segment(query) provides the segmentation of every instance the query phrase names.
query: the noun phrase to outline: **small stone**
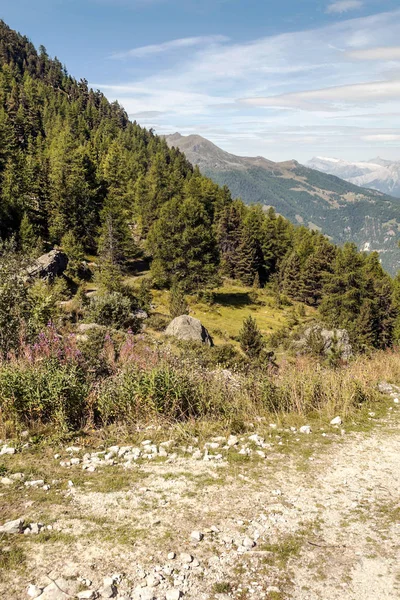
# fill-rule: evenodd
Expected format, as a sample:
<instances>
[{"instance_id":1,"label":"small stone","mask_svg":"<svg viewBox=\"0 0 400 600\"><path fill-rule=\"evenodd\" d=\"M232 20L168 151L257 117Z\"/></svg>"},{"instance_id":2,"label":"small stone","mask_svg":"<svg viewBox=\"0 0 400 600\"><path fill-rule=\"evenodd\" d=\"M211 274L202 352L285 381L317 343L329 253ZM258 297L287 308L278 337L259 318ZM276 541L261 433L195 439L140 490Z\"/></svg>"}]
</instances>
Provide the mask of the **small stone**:
<instances>
[{"instance_id":1,"label":"small stone","mask_svg":"<svg viewBox=\"0 0 400 600\"><path fill-rule=\"evenodd\" d=\"M301 427L300 426L299 432L303 434L311 434L312 430L310 425L306 425Z\"/></svg>"},{"instance_id":2,"label":"small stone","mask_svg":"<svg viewBox=\"0 0 400 600\"><path fill-rule=\"evenodd\" d=\"M26 481L25 484L26 487L41 487L45 484L44 480L35 480L33 481Z\"/></svg>"},{"instance_id":3,"label":"small stone","mask_svg":"<svg viewBox=\"0 0 400 600\"><path fill-rule=\"evenodd\" d=\"M197 542L199 542L203 540L204 536L204 534L199 531L193 531L191 534L191 539Z\"/></svg>"},{"instance_id":4,"label":"small stone","mask_svg":"<svg viewBox=\"0 0 400 600\"><path fill-rule=\"evenodd\" d=\"M4 525L0 526L0 533L13 534L15 534L22 533L24 522L21 518L16 520L7 522Z\"/></svg>"},{"instance_id":5,"label":"small stone","mask_svg":"<svg viewBox=\"0 0 400 600\"><path fill-rule=\"evenodd\" d=\"M174 560L176 557L176 553L174 552L169 552L167 556L168 560Z\"/></svg>"},{"instance_id":6,"label":"small stone","mask_svg":"<svg viewBox=\"0 0 400 600\"><path fill-rule=\"evenodd\" d=\"M0 455L11 455L15 454L16 450L15 448L11 447L10 448L7 444L3 446L0 452Z\"/></svg>"},{"instance_id":7,"label":"small stone","mask_svg":"<svg viewBox=\"0 0 400 600\"><path fill-rule=\"evenodd\" d=\"M180 555L180 559L182 563L187 564L189 564L193 562L193 556L187 553L181 553Z\"/></svg>"},{"instance_id":8,"label":"small stone","mask_svg":"<svg viewBox=\"0 0 400 600\"><path fill-rule=\"evenodd\" d=\"M230 447L236 446L239 442L238 436L232 435L228 438L227 445Z\"/></svg>"},{"instance_id":9,"label":"small stone","mask_svg":"<svg viewBox=\"0 0 400 600\"><path fill-rule=\"evenodd\" d=\"M166 592L166 600L180 600L180 599L183 595L181 591L178 589L171 589Z\"/></svg>"},{"instance_id":10,"label":"small stone","mask_svg":"<svg viewBox=\"0 0 400 600\"><path fill-rule=\"evenodd\" d=\"M19 472L10 475L10 479L14 481L22 481L24 478L24 474Z\"/></svg>"},{"instance_id":11,"label":"small stone","mask_svg":"<svg viewBox=\"0 0 400 600\"><path fill-rule=\"evenodd\" d=\"M27 594L29 597L34 599L39 597L42 593L42 588L40 588L37 586L33 584L28 585Z\"/></svg>"},{"instance_id":12,"label":"small stone","mask_svg":"<svg viewBox=\"0 0 400 600\"><path fill-rule=\"evenodd\" d=\"M89 599L90 600L96 598L96 594L95 591L91 590L83 590L85 591L78 592L77 597L80 600L85 600Z\"/></svg>"},{"instance_id":13,"label":"small stone","mask_svg":"<svg viewBox=\"0 0 400 600\"><path fill-rule=\"evenodd\" d=\"M395 404L399 404L399 398L396 397L396 399L395 397L393 401Z\"/></svg>"},{"instance_id":14,"label":"small stone","mask_svg":"<svg viewBox=\"0 0 400 600\"><path fill-rule=\"evenodd\" d=\"M335 418L331 420L330 424L333 425L340 425L342 424L342 420L340 416L339 416L335 417Z\"/></svg>"},{"instance_id":15,"label":"small stone","mask_svg":"<svg viewBox=\"0 0 400 600\"><path fill-rule=\"evenodd\" d=\"M160 579L157 577L151 575L147 577L146 582L148 587L157 587L159 584L160 586Z\"/></svg>"},{"instance_id":16,"label":"small stone","mask_svg":"<svg viewBox=\"0 0 400 600\"><path fill-rule=\"evenodd\" d=\"M13 480L11 478L7 477L3 477L0 479L0 483L3 485L4 485L8 486L13 484Z\"/></svg>"},{"instance_id":17,"label":"small stone","mask_svg":"<svg viewBox=\"0 0 400 600\"><path fill-rule=\"evenodd\" d=\"M244 538L242 542L242 546L247 549L249 549L253 548L256 544L251 538L247 537L245 538Z\"/></svg>"}]
</instances>

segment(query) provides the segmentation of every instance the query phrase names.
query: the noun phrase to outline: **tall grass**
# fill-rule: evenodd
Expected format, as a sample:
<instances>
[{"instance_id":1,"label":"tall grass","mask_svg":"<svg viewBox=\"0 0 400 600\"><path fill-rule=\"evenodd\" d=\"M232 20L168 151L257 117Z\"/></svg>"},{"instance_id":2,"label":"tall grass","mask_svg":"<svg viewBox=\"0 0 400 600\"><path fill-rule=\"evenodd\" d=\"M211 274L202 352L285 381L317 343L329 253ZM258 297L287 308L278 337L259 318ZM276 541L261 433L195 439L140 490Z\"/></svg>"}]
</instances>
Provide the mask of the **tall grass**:
<instances>
[{"instance_id":1,"label":"tall grass","mask_svg":"<svg viewBox=\"0 0 400 600\"><path fill-rule=\"evenodd\" d=\"M400 384L400 353L393 351L382 351L356 359L338 368L325 367L312 358L300 357L284 362L276 373L258 369L245 372L234 372L202 366L193 361L180 359L174 354L149 347L144 337L130 335L117 350L110 336L105 336L101 353L108 366L100 377L93 367L93 362L80 352L73 337L61 339L50 326L33 345L23 344L19 357L10 357L0 363L0 427L9 431L34 425L50 424L59 429L75 430L88 425L99 427L113 423L135 425L151 420L177 421L201 419L224 421L228 424L238 420L248 421L275 413L292 413L305 416L317 412L332 416L339 414L346 416L359 408L364 403L380 399L377 384L383 380Z\"/></svg>"}]
</instances>

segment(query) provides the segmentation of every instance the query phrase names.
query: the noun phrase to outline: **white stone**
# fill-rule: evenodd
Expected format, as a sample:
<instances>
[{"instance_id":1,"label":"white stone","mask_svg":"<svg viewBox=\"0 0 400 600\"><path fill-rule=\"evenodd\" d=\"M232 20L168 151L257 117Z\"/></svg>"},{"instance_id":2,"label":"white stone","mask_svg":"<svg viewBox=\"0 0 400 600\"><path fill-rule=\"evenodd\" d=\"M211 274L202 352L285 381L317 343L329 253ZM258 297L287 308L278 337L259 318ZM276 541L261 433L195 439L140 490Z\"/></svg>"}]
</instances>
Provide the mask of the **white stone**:
<instances>
[{"instance_id":1,"label":"white stone","mask_svg":"<svg viewBox=\"0 0 400 600\"><path fill-rule=\"evenodd\" d=\"M393 398L395 399L393 400L395 404L398 404L399 402L399 398L395 397L397 398Z\"/></svg>"},{"instance_id":2,"label":"white stone","mask_svg":"<svg viewBox=\"0 0 400 600\"><path fill-rule=\"evenodd\" d=\"M185 564L190 564L192 561L193 563L193 556L187 553L181 553L180 556L180 560Z\"/></svg>"},{"instance_id":3,"label":"white stone","mask_svg":"<svg viewBox=\"0 0 400 600\"><path fill-rule=\"evenodd\" d=\"M333 425L340 425L342 424L342 420L340 416L339 416L335 417L335 418L331 420L330 424Z\"/></svg>"},{"instance_id":4,"label":"white stone","mask_svg":"<svg viewBox=\"0 0 400 600\"><path fill-rule=\"evenodd\" d=\"M177 589L171 589L166 592L166 600L180 600L180 599L182 596L183 595L181 591Z\"/></svg>"},{"instance_id":5,"label":"white stone","mask_svg":"<svg viewBox=\"0 0 400 600\"><path fill-rule=\"evenodd\" d=\"M44 480L35 480L33 481L26 481L25 484L26 487L41 487L45 484Z\"/></svg>"},{"instance_id":6,"label":"white stone","mask_svg":"<svg viewBox=\"0 0 400 600\"><path fill-rule=\"evenodd\" d=\"M313 431L312 430L310 425L307 425L300 427L299 432L305 434L309 434Z\"/></svg>"},{"instance_id":7,"label":"white stone","mask_svg":"<svg viewBox=\"0 0 400 600\"><path fill-rule=\"evenodd\" d=\"M95 591L91 590L83 590L85 591L78 592L77 597L80 600L84 600L88 599L90 600L96 598L96 594Z\"/></svg>"},{"instance_id":8,"label":"white stone","mask_svg":"<svg viewBox=\"0 0 400 600\"><path fill-rule=\"evenodd\" d=\"M159 578L152 575L149 575L146 580L147 586L152 587L157 587L159 584L160 586L160 580Z\"/></svg>"},{"instance_id":9,"label":"white stone","mask_svg":"<svg viewBox=\"0 0 400 600\"><path fill-rule=\"evenodd\" d=\"M177 557L176 556L175 552L169 552L167 556L168 560L173 560Z\"/></svg>"},{"instance_id":10,"label":"white stone","mask_svg":"<svg viewBox=\"0 0 400 600\"><path fill-rule=\"evenodd\" d=\"M42 589L37 586L33 584L28 585L27 594L29 597L34 599L38 597L42 594Z\"/></svg>"},{"instance_id":11,"label":"white stone","mask_svg":"<svg viewBox=\"0 0 400 600\"><path fill-rule=\"evenodd\" d=\"M21 518L16 520L7 522L4 525L0 526L0 533L15 534L22 532L22 530L24 522Z\"/></svg>"},{"instance_id":12,"label":"white stone","mask_svg":"<svg viewBox=\"0 0 400 600\"><path fill-rule=\"evenodd\" d=\"M245 538L244 538L242 542L242 546L247 549L249 549L253 548L256 544L251 538L247 537Z\"/></svg>"},{"instance_id":13,"label":"white stone","mask_svg":"<svg viewBox=\"0 0 400 600\"><path fill-rule=\"evenodd\" d=\"M204 536L204 534L199 531L193 531L190 536L192 540L199 542L203 540Z\"/></svg>"},{"instance_id":14,"label":"white stone","mask_svg":"<svg viewBox=\"0 0 400 600\"><path fill-rule=\"evenodd\" d=\"M0 479L0 483L3 485L7 485L5 486L11 485L13 484L13 480L7 477L3 477Z\"/></svg>"}]
</instances>

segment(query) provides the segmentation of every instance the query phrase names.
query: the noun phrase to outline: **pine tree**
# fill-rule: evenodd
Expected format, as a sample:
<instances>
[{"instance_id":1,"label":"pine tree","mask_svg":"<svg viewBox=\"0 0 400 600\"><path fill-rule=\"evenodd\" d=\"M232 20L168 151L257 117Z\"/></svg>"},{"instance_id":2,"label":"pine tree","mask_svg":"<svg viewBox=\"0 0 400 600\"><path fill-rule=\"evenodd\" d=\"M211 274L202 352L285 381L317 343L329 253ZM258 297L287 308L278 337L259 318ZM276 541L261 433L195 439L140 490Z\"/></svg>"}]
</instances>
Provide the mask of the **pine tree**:
<instances>
[{"instance_id":1,"label":"pine tree","mask_svg":"<svg viewBox=\"0 0 400 600\"><path fill-rule=\"evenodd\" d=\"M175 283L172 287L170 292L169 305L169 311L172 318L175 318L179 316L189 314L189 306L186 300L182 287Z\"/></svg>"},{"instance_id":2,"label":"pine tree","mask_svg":"<svg viewBox=\"0 0 400 600\"><path fill-rule=\"evenodd\" d=\"M24 254L29 255L37 253L39 247L39 243L38 238L35 234L34 229L26 213L25 212L21 221L19 232L19 244L21 249Z\"/></svg>"},{"instance_id":3,"label":"pine tree","mask_svg":"<svg viewBox=\"0 0 400 600\"><path fill-rule=\"evenodd\" d=\"M264 340L255 320L251 315L243 321L243 325L241 330L239 333L239 339L241 348L251 359L255 359L259 357L265 346Z\"/></svg>"}]
</instances>

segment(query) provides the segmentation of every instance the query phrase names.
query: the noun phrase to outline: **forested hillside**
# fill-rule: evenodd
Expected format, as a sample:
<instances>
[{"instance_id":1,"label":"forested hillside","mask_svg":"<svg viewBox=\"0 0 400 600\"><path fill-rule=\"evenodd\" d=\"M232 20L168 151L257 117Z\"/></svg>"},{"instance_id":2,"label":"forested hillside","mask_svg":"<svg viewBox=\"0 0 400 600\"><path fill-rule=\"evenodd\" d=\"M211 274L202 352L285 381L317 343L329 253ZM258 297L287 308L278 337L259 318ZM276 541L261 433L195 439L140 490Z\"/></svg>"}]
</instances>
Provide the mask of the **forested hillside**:
<instances>
[{"instance_id":1,"label":"forested hillside","mask_svg":"<svg viewBox=\"0 0 400 600\"><path fill-rule=\"evenodd\" d=\"M345 181L346 177L340 179L340 173L327 174L324 169L308 168L292 160L278 163L259 157L246 157L233 155L216 146L208 140L198 135L183 136L177 133L166 137L169 146L178 148L183 151L192 163L199 166L201 172L220 185L227 185L233 196L242 198L248 204L258 203L276 208L277 212L294 223L300 223L312 228L316 228L328 236L335 244L342 244L348 241L355 242L360 250L378 251L383 265L393 276L400 267L400 252L398 247L400 216L400 206L397 199L381 192L369 189L366 183Z\"/></svg>"},{"instance_id":2,"label":"forested hillside","mask_svg":"<svg viewBox=\"0 0 400 600\"><path fill-rule=\"evenodd\" d=\"M75 81L57 59L51 59L43 47L37 52L29 40L0 23L0 232L3 239L14 239L18 249L26 255L36 254L55 245L62 245L74 262L88 253L96 254L103 285L111 292L117 289L120 276L134 258L144 255L151 261L152 285L160 287L180 286L186 291L215 286L224 275L248 285L270 285L291 298L321 308L321 314L328 324L347 328L360 348L392 345L398 306L391 279L381 268L377 254L363 255L350 243L339 250L322 235L305 227L296 227L270 210L267 214L258 205L247 207L239 200L232 200L229 191L201 175L178 149L169 149L165 140L129 121L126 112L116 103L110 103L100 92L89 89L86 81Z\"/></svg>"}]
</instances>

